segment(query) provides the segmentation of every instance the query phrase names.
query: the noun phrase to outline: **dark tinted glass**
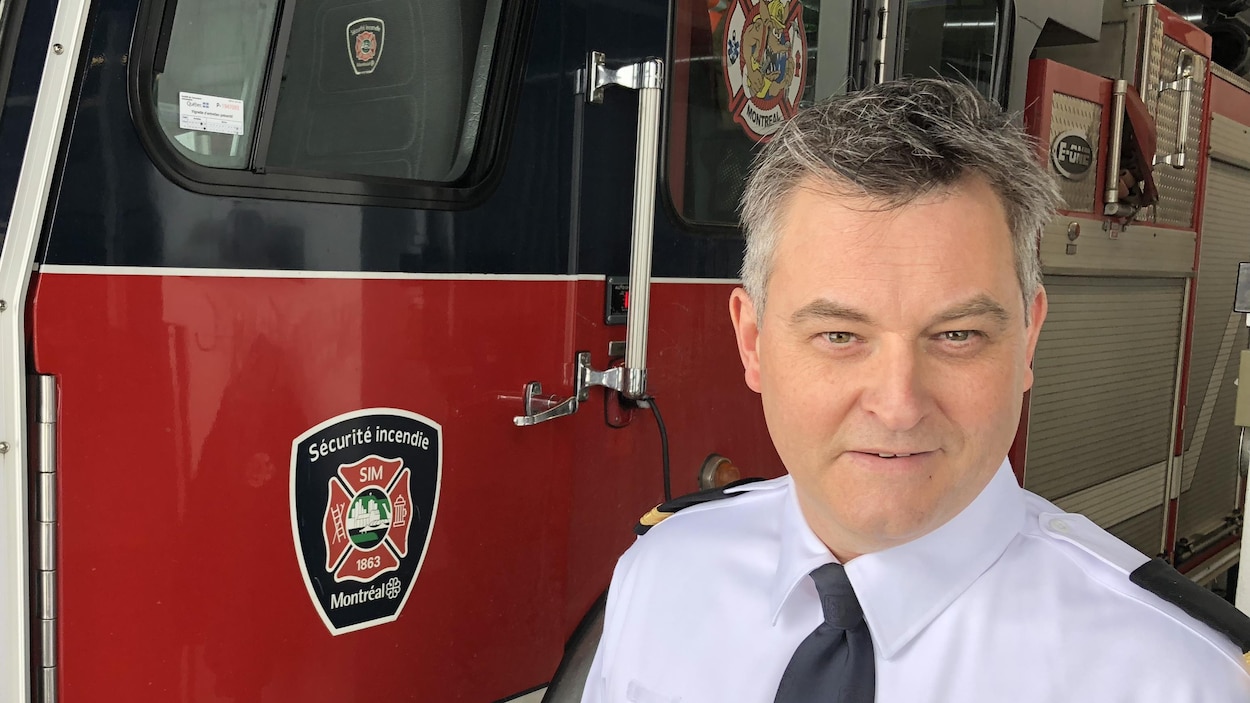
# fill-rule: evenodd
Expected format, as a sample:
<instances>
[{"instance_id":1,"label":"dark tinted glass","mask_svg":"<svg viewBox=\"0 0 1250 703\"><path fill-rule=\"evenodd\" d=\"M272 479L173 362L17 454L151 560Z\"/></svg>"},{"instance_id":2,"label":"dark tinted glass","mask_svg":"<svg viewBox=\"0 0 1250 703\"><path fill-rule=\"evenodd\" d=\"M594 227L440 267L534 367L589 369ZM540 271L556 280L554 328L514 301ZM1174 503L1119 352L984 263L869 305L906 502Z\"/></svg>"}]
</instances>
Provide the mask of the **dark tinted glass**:
<instances>
[{"instance_id":1,"label":"dark tinted glass","mask_svg":"<svg viewBox=\"0 0 1250 703\"><path fill-rule=\"evenodd\" d=\"M964 81L974 86L984 95L991 96L996 41L999 29L999 0L905 0L901 49L900 76L941 77Z\"/></svg>"},{"instance_id":2,"label":"dark tinted glass","mask_svg":"<svg viewBox=\"0 0 1250 703\"><path fill-rule=\"evenodd\" d=\"M295 6L281 76L269 76L269 86L279 91L264 168L339 176L370 175L438 182L452 182L465 172L475 148L500 15L501 0L300 0ZM259 99L269 71L278 0L179 0L169 36L167 58L155 75L154 93L159 124L169 141L189 160L210 167L244 169L260 162L256 155Z\"/></svg>"},{"instance_id":3,"label":"dark tinted glass","mask_svg":"<svg viewBox=\"0 0 1250 703\"><path fill-rule=\"evenodd\" d=\"M737 222L737 208L751 158L757 146L769 139L783 120L816 99L845 91L848 74L853 1L849 0L678 0L674 25L674 53L670 74L671 99L668 129L667 181L672 202L683 220L693 224L732 225Z\"/></svg>"}]
</instances>

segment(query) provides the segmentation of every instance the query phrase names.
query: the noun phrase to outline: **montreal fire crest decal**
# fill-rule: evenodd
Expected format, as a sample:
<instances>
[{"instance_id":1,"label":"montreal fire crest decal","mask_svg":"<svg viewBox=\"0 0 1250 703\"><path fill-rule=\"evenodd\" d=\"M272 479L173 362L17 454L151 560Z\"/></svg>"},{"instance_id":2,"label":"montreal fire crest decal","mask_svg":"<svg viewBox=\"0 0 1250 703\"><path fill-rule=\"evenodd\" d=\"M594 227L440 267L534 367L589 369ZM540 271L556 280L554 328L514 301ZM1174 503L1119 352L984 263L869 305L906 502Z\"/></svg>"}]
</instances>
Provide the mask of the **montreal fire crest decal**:
<instances>
[{"instance_id":1,"label":"montreal fire crest decal","mask_svg":"<svg viewBox=\"0 0 1250 703\"><path fill-rule=\"evenodd\" d=\"M367 17L355 20L347 25L347 46L352 68L356 75L365 75L370 74L376 69L381 56L385 32L385 23L381 18Z\"/></svg>"},{"instance_id":2,"label":"montreal fire crest decal","mask_svg":"<svg viewBox=\"0 0 1250 703\"><path fill-rule=\"evenodd\" d=\"M734 0L725 29L723 50L724 74L729 96L729 107L734 119L750 137L758 141L768 140L784 120L795 114L804 87L806 75L806 41L802 20L802 4L797 0Z\"/></svg>"},{"instance_id":3,"label":"montreal fire crest decal","mask_svg":"<svg viewBox=\"0 0 1250 703\"><path fill-rule=\"evenodd\" d=\"M294 440L291 463L291 510L293 534L298 560L312 602L330 632L336 635L397 620L416 579L432 532L441 478L441 427L427 418L403 410L378 408L351 412L325 421Z\"/></svg>"}]
</instances>

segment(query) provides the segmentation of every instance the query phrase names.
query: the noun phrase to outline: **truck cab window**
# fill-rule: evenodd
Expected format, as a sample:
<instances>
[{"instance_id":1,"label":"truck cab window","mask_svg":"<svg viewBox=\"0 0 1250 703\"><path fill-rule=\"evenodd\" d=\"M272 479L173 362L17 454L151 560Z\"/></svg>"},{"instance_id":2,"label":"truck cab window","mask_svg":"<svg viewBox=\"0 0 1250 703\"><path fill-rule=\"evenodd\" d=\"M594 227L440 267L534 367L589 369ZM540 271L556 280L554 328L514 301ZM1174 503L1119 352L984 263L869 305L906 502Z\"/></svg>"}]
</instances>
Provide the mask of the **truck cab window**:
<instances>
[{"instance_id":1,"label":"truck cab window","mask_svg":"<svg viewBox=\"0 0 1250 703\"><path fill-rule=\"evenodd\" d=\"M900 76L921 77L941 77L965 82L977 88L982 94L992 98L995 51L1000 29L1000 0L906 0L903 9L903 35L901 45Z\"/></svg>"},{"instance_id":2,"label":"truck cab window","mask_svg":"<svg viewBox=\"0 0 1250 703\"><path fill-rule=\"evenodd\" d=\"M784 120L816 100L845 91L855 63L871 62L860 42L874 26L862 3L851 0L677 0L675 7L666 175L670 202L680 217L690 226L735 226L738 204L754 148L768 140ZM942 77L969 83L993 99L1003 0L900 0L901 20L890 25L898 39L893 74L920 77Z\"/></svg>"},{"instance_id":3,"label":"truck cab window","mask_svg":"<svg viewBox=\"0 0 1250 703\"><path fill-rule=\"evenodd\" d=\"M450 183L466 172L476 143L501 6L500 0L302 0L287 12L277 0L178 0L162 67L159 60L154 70L156 110L163 133L184 157L204 166L350 178L364 176ZM288 15L289 28L279 31L282 14ZM271 45L279 35L288 37L281 48Z\"/></svg>"},{"instance_id":4,"label":"truck cab window","mask_svg":"<svg viewBox=\"0 0 1250 703\"><path fill-rule=\"evenodd\" d=\"M168 37L163 69L158 63L153 87L157 120L166 137L187 158L202 165L223 168L246 168L249 161L257 114L256 110L264 75L278 0L185 0L178 3Z\"/></svg>"}]
</instances>

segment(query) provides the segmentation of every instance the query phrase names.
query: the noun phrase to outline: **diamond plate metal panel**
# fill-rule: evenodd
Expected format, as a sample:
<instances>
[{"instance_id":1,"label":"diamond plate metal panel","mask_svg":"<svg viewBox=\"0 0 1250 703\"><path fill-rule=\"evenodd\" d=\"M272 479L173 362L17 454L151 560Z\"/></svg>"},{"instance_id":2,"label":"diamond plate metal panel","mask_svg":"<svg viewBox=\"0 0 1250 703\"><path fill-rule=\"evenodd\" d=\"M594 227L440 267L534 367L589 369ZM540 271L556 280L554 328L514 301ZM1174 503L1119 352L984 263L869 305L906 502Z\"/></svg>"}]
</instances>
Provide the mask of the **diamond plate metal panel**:
<instances>
[{"instance_id":1,"label":"diamond plate metal panel","mask_svg":"<svg viewBox=\"0 0 1250 703\"><path fill-rule=\"evenodd\" d=\"M1206 59L1189 51L1193 58L1192 88L1189 94L1190 112L1186 143L1187 165L1181 170L1165 164L1155 165L1154 172L1160 195L1159 204L1139 216L1139 220L1188 227L1193 227L1196 180L1200 161L1199 146L1204 115L1203 95L1205 83ZM1137 89L1156 121L1160 156L1174 151L1180 116L1181 93L1171 90L1161 93L1158 89L1161 82L1174 80L1177 66L1185 49L1178 41L1164 35L1162 23L1155 11L1148 11L1146 20L1149 45L1146 60L1145 81Z\"/></svg>"},{"instance_id":2,"label":"diamond plate metal panel","mask_svg":"<svg viewBox=\"0 0 1250 703\"><path fill-rule=\"evenodd\" d=\"M1139 93L1143 101L1152 115L1157 114L1158 94L1156 88L1146 89L1147 85L1157 87L1160 78L1163 62L1162 54L1163 50L1164 35L1163 24L1154 8L1144 9L1145 18L1144 41L1146 42L1143 72L1145 79L1144 84L1138 86Z\"/></svg>"},{"instance_id":3,"label":"diamond plate metal panel","mask_svg":"<svg viewBox=\"0 0 1250 703\"><path fill-rule=\"evenodd\" d=\"M1055 136L1071 131L1081 132L1094 148L1093 163L1081 180L1069 180L1060 176L1053 164L1048 162L1050 170L1059 184L1065 203L1065 208L1072 211L1094 212L1097 204L1097 175L1102 167L1098 148L1103 107L1098 103L1056 92L1053 97L1050 134L1053 142Z\"/></svg>"}]
</instances>

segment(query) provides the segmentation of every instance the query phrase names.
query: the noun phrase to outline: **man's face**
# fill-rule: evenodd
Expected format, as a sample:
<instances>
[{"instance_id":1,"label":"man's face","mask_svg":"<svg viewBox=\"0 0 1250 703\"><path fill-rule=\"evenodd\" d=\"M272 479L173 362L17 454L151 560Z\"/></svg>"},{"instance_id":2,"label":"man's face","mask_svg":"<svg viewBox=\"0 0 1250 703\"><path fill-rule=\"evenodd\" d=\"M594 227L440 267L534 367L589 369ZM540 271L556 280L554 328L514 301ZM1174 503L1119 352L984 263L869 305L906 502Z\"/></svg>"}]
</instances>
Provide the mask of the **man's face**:
<instances>
[{"instance_id":1,"label":"man's face","mask_svg":"<svg viewBox=\"0 0 1250 703\"><path fill-rule=\"evenodd\" d=\"M967 506L986 485L1009 450L1018 423L1023 393L1032 385L1031 361L1047 304L1041 290L1031 302L1029 326L1016 276L1007 219L997 196L985 182L975 177L946 192L929 195L901 208L883 211L878 201L834 195L813 180L793 193L782 212L781 237L774 255L762 320L743 290L734 291L731 308L748 386L761 394L766 420L780 457L793 479L805 518L830 549L842 560L910 541L939 527Z\"/></svg>"}]
</instances>

